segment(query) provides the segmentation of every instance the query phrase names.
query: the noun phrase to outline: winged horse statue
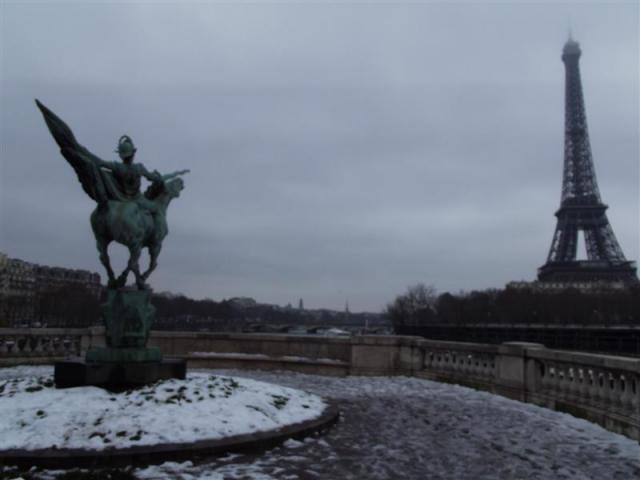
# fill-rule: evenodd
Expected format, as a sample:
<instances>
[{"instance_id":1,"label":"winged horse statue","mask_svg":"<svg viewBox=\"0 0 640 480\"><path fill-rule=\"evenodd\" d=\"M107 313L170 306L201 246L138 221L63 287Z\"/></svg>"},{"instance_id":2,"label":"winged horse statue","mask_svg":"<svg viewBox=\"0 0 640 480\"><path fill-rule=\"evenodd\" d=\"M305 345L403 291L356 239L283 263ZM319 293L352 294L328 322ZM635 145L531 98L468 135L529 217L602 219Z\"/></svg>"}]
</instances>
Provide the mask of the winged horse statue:
<instances>
[{"instance_id":1,"label":"winged horse statue","mask_svg":"<svg viewBox=\"0 0 640 480\"><path fill-rule=\"evenodd\" d=\"M125 287L129 273L133 272L137 289L147 289L146 280L156 267L163 240L168 233L166 217L167 209L171 200L179 196L185 185L180 176L190 171L184 170L161 176L157 171L150 172L140 163L133 163L136 149L130 137L124 134L120 139L117 150L122 162L104 161L79 144L69 126L40 102L35 100L54 139L60 148L62 155L73 168L84 190L97 204L90 219L101 261L107 271L109 288ZM117 278L112 269L107 247L113 240L129 249L129 259L125 269ZM139 259L144 248L148 249L150 260L147 271L140 272ZM143 194L140 189L142 176L152 183Z\"/></svg>"}]
</instances>

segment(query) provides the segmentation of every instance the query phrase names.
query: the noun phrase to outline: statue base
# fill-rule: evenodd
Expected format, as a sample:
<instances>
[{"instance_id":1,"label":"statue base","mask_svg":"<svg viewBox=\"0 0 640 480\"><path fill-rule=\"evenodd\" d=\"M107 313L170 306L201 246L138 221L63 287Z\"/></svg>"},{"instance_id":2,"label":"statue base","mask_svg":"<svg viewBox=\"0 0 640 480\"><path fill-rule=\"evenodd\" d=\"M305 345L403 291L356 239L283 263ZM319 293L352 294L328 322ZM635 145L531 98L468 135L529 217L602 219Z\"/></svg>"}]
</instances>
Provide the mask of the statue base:
<instances>
[{"instance_id":1,"label":"statue base","mask_svg":"<svg viewBox=\"0 0 640 480\"><path fill-rule=\"evenodd\" d=\"M55 363L54 378L56 388L68 388L86 386L94 386L103 388L113 391L120 391L138 387L153 383L157 381L174 378L181 379L186 378L186 361L182 359L165 359L161 361L142 362L138 361L129 362L123 361L117 362L90 362L79 359Z\"/></svg>"},{"instance_id":2,"label":"statue base","mask_svg":"<svg viewBox=\"0 0 640 480\"><path fill-rule=\"evenodd\" d=\"M139 290L132 288L122 288L107 290L106 303L102 305L102 316L106 330L105 339L106 347L89 347L84 360L80 359L55 363L54 376L56 388L66 388L84 386L93 386L105 388L112 391L120 391L145 385L170 378L184 379L186 375L186 361L177 359L163 359L160 348L146 346L155 315L155 309L150 302L151 294L150 290Z\"/></svg>"},{"instance_id":3,"label":"statue base","mask_svg":"<svg viewBox=\"0 0 640 480\"><path fill-rule=\"evenodd\" d=\"M104 348L93 347L88 350L85 357L87 362L108 363L122 363L145 362L159 362L163 359L159 348L155 347L141 348L112 348L108 347Z\"/></svg>"},{"instance_id":4,"label":"statue base","mask_svg":"<svg viewBox=\"0 0 640 480\"><path fill-rule=\"evenodd\" d=\"M155 318L155 309L151 303L151 291L124 287L125 288L107 290L106 302L101 307L106 333L106 343L108 347L131 349L137 348L144 349L148 339L150 330Z\"/></svg>"}]
</instances>

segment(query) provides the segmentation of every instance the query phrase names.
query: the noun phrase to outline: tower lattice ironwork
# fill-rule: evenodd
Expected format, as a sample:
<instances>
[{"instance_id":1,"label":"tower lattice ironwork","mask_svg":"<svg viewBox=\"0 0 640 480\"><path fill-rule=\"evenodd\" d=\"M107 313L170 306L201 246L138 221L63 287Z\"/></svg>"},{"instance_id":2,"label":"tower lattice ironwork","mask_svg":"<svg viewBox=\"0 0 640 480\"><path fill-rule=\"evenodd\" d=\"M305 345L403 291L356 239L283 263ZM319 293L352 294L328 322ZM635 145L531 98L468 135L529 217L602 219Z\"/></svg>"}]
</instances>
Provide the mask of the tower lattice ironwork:
<instances>
[{"instance_id":1,"label":"tower lattice ironwork","mask_svg":"<svg viewBox=\"0 0 640 480\"><path fill-rule=\"evenodd\" d=\"M608 207L602 202L597 183L589 139L579 66L581 51L579 44L570 37L563 49L562 60L565 66L565 128L564 165L561 204L556 214L557 224L546 263L538 270L538 278L542 281L576 282L589 281L614 281L637 282L635 263L626 260L605 212ZM585 236L587 260L577 260L578 234L581 230Z\"/></svg>"}]
</instances>

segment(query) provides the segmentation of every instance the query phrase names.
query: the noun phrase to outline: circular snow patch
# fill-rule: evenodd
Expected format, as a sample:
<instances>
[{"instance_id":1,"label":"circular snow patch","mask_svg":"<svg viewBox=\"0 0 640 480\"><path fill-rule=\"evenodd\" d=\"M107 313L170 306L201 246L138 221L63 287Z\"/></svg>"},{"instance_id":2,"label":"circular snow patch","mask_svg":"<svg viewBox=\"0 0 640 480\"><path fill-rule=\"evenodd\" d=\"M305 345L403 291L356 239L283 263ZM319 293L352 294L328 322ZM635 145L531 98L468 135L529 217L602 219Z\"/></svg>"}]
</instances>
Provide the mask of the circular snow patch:
<instances>
[{"instance_id":1,"label":"circular snow patch","mask_svg":"<svg viewBox=\"0 0 640 480\"><path fill-rule=\"evenodd\" d=\"M0 380L0 451L16 450L27 451L48 449L61 450L78 449L96 451L171 444L187 444L204 440L215 440L280 429L289 425L302 423L321 417L328 406L321 397L301 391L249 379L191 372L185 380L165 380L149 386L120 393L112 393L96 387L82 387L67 389L55 389L52 376L41 376Z\"/></svg>"}]
</instances>

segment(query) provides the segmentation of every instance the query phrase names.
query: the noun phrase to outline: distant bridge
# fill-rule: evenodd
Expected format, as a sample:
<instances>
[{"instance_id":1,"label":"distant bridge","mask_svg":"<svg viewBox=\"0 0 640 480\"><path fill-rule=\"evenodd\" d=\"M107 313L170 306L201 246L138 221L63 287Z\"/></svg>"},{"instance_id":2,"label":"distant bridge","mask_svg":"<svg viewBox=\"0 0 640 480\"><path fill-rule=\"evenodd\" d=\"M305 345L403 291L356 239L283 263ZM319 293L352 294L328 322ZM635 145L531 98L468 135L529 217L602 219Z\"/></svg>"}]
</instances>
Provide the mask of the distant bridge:
<instances>
[{"instance_id":1,"label":"distant bridge","mask_svg":"<svg viewBox=\"0 0 640 480\"><path fill-rule=\"evenodd\" d=\"M548 348L636 356L640 357L640 325L588 325L526 324L433 324L417 326L403 326L396 329L396 333L402 335L413 335L436 340L497 344L514 341L520 341L540 343Z\"/></svg>"}]
</instances>

